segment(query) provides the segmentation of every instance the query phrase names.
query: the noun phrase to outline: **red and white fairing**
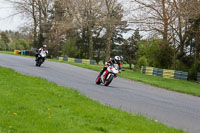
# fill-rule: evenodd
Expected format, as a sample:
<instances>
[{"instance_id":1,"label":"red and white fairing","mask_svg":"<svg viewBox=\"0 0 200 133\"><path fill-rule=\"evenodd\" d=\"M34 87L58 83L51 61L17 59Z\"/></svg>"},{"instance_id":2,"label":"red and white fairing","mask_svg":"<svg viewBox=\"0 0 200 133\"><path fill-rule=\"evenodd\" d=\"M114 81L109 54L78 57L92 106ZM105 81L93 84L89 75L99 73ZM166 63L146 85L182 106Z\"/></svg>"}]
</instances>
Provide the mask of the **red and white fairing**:
<instances>
[{"instance_id":1,"label":"red and white fairing","mask_svg":"<svg viewBox=\"0 0 200 133\"><path fill-rule=\"evenodd\" d=\"M119 67L118 64L114 64L112 65L107 67L107 71L106 69L105 71L101 76L101 77L98 76L96 80L97 85L98 84L102 83L106 86L108 86L111 82L113 79L114 78L116 77L118 73L120 73Z\"/></svg>"}]
</instances>

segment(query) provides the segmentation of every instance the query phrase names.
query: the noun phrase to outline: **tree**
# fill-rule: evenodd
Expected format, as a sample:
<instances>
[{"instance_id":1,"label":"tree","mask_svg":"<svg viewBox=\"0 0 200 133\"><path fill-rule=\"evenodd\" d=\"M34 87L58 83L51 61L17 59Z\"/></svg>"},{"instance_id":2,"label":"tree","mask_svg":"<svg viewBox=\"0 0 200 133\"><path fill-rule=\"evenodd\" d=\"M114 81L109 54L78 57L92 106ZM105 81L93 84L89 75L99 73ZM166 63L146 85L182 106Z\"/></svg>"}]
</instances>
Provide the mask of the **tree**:
<instances>
[{"instance_id":1,"label":"tree","mask_svg":"<svg viewBox=\"0 0 200 133\"><path fill-rule=\"evenodd\" d=\"M105 56L107 61L110 57L111 53L111 42L113 35L114 32L117 27L118 26L123 24L124 22L122 21L123 13L123 9L121 4L116 1L118 0L107 0L103 1L105 2L105 8L101 8L104 10L105 19L104 21L106 32L106 41Z\"/></svg>"},{"instance_id":2,"label":"tree","mask_svg":"<svg viewBox=\"0 0 200 133\"><path fill-rule=\"evenodd\" d=\"M140 41L141 37L139 33L139 29L137 29L132 36L127 39L123 45L121 45L122 53L123 56L125 61L129 64L129 68L131 69L132 68L132 64L135 62L133 62L135 55L136 51L138 50L137 46L137 42Z\"/></svg>"},{"instance_id":3,"label":"tree","mask_svg":"<svg viewBox=\"0 0 200 133\"><path fill-rule=\"evenodd\" d=\"M2 32L0 33L1 39L3 43L6 47L6 50L9 50L9 47L10 39L7 33L8 32Z\"/></svg>"},{"instance_id":4,"label":"tree","mask_svg":"<svg viewBox=\"0 0 200 133\"><path fill-rule=\"evenodd\" d=\"M101 9L103 4L102 0L83 0L79 2L82 4L79 4L78 15L77 13L76 19L78 20L79 24L77 25L83 29L83 32L87 31L87 34L88 38L87 38L89 45L89 59L93 59L94 55L94 39L95 31L96 31L101 27L100 25L102 21L101 20L103 16L102 17ZM84 32L83 34L85 34Z\"/></svg>"},{"instance_id":5,"label":"tree","mask_svg":"<svg viewBox=\"0 0 200 133\"><path fill-rule=\"evenodd\" d=\"M79 54L80 50L77 48L76 43L76 39L72 38L70 38L69 40L68 38L68 42L67 40L63 45L63 54L66 58L67 55L67 57L71 57L76 58Z\"/></svg>"},{"instance_id":6,"label":"tree","mask_svg":"<svg viewBox=\"0 0 200 133\"><path fill-rule=\"evenodd\" d=\"M13 40L12 43L14 49L23 50L27 50L29 48L29 44L26 40L20 39L16 39L18 40Z\"/></svg>"},{"instance_id":7,"label":"tree","mask_svg":"<svg viewBox=\"0 0 200 133\"><path fill-rule=\"evenodd\" d=\"M140 13L138 13L138 18L134 19L133 18L133 23L139 23L141 28L141 29L149 31L155 31L162 35L163 43L161 44L165 45L169 45L170 40L171 42L171 38L169 35L170 25L175 22L176 15L174 12L174 6L173 1L169 0L148 0L150 1L142 0L135 0L133 1L139 5L138 11L139 10ZM140 15L143 14L145 15Z\"/></svg>"},{"instance_id":8,"label":"tree","mask_svg":"<svg viewBox=\"0 0 200 133\"><path fill-rule=\"evenodd\" d=\"M44 25L46 25L48 20L49 13L48 12L52 6L53 0L23 0L17 1L19 0L12 0L14 1L8 0L15 5L16 10L20 13L24 15L27 20L31 21L31 25L33 30L33 43L34 47L40 47L42 44L44 40L43 34L44 32Z\"/></svg>"},{"instance_id":9,"label":"tree","mask_svg":"<svg viewBox=\"0 0 200 133\"><path fill-rule=\"evenodd\" d=\"M20 1L9 1L12 2L15 6L16 10L20 12L19 13L23 14L28 18L26 19L31 19L33 22L33 44L36 48L37 42L37 33L38 21L38 17L37 15L38 13L36 5L36 3L37 5L36 0L24 0Z\"/></svg>"}]
</instances>

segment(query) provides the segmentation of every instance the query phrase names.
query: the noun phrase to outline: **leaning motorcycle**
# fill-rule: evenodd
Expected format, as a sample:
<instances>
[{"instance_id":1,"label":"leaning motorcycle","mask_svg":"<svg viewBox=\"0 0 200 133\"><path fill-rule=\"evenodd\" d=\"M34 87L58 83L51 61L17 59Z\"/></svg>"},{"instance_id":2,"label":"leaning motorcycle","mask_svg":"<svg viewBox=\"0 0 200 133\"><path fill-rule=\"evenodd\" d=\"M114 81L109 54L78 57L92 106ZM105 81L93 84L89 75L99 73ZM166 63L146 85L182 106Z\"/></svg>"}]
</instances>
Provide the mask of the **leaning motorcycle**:
<instances>
[{"instance_id":1,"label":"leaning motorcycle","mask_svg":"<svg viewBox=\"0 0 200 133\"><path fill-rule=\"evenodd\" d=\"M111 83L114 78L116 78L118 73L120 73L119 67L118 64L114 64L109 66L108 65L107 70L100 76L99 74L98 77L96 79L96 84L98 84L98 85L102 83L103 84L106 86L107 86Z\"/></svg>"},{"instance_id":2,"label":"leaning motorcycle","mask_svg":"<svg viewBox=\"0 0 200 133\"><path fill-rule=\"evenodd\" d=\"M38 55L36 62L36 66L40 66L38 67L42 66L40 65L44 63L46 56L47 58L47 53L45 51L41 51Z\"/></svg>"}]
</instances>

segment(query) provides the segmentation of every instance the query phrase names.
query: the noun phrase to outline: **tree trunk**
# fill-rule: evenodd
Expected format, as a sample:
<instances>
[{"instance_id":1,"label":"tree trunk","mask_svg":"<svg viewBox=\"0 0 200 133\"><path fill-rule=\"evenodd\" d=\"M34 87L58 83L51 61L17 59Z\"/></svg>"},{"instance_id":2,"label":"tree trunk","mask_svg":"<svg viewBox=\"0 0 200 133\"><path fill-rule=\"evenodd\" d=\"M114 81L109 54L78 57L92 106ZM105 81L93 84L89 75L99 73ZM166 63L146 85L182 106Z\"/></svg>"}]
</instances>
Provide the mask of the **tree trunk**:
<instances>
[{"instance_id":1,"label":"tree trunk","mask_svg":"<svg viewBox=\"0 0 200 133\"><path fill-rule=\"evenodd\" d=\"M132 69L132 63L129 63L129 68Z\"/></svg>"},{"instance_id":2,"label":"tree trunk","mask_svg":"<svg viewBox=\"0 0 200 133\"><path fill-rule=\"evenodd\" d=\"M41 47L42 45L42 30L43 32L42 27L42 12L41 8L42 8L40 4L39 7L39 29L38 42L38 47Z\"/></svg>"},{"instance_id":3,"label":"tree trunk","mask_svg":"<svg viewBox=\"0 0 200 133\"><path fill-rule=\"evenodd\" d=\"M111 44L112 32L110 27L107 28L107 33L106 46L105 54L106 58L105 58L107 62L109 60L111 52Z\"/></svg>"},{"instance_id":4,"label":"tree trunk","mask_svg":"<svg viewBox=\"0 0 200 133\"><path fill-rule=\"evenodd\" d=\"M196 32L195 39L195 56L194 61L196 68L198 69L199 65L199 60L200 46L200 33L198 32ZM197 70L197 71L198 71L198 70Z\"/></svg>"},{"instance_id":5,"label":"tree trunk","mask_svg":"<svg viewBox=\"0 0 200 133\"><path fill-rule=\"evenodd\" d=\"M166 12L165 2L167 1L163 0L162 1L162 7L163 19L164 27L163 36L163 40L165 45L168 45L168 29L169 23L168 25L168 20Z\"/></svg>"},{"instance_id":6,"label":"tree trunk","mask_svg":"<svg viewBox=\"0 0 200 133\"><path fill-rule=\"evenodd\" d=\"M32 3L31 7L32 5L32 15L34 22L33 36L34 43L33 41L34 48L35 47L37 47L37 20L35 14L35 0L33 0Z\"/></svg>"},{"instance_id":7,"label":"tree trunk","mask_svg":"<svg viewBox=\"0 0 200 133\"><path fill-rule=\"evenodd\" d=\"M100 48L98 48L98 52L97 61L98 66L99 64L101 51Z\"/></svg>"},{"instance_id":8,"label":"tree trunk","mask_svg":"<svg viewBox=\"0 0 200 133\"><path fill-rule=\"evenodd\" d=\"M94 48L93 43L93 31L92 33L91 28L89 28L89 59L92 60L93 58L93 52Z\"/></svg>"}]
</instances>

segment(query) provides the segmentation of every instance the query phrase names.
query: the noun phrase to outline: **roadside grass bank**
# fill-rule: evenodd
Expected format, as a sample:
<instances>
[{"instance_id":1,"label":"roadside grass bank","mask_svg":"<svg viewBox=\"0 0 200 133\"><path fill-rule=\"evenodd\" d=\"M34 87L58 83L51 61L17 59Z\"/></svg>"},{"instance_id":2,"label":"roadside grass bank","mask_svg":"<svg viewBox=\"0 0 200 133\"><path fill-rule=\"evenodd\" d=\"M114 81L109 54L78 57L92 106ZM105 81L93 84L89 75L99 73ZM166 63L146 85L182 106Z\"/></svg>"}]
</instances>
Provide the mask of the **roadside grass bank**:
<instances>
[{"instance_id":1,"label":"roadside grass bank","mask_svg":"<svg viewBox=\"0 0 200 133\"><path fill-rule=\"evenodd\" d=\"M13 55L14 55L14 52L10 51L0 51L0 53L8 54Z\"/></svg>"},{"instance_id":2,"label":"roadside grass bank","mask_svg":"<svg viewBox=\"0 0 200 133\"><path fill-rule=\"evenodd\" d=\"M180 80L173 79L169 79L153 76L146 75L142 74L141 73L140 71L126 70L122 72L117 76L124 78L126 78L132 80L159 87L164 89L168 89L169 90L183 93L191 95L200 97L200 84L196 83L196 82ZM59 61L57 62L60 62L73 65L80 67L85 68L99 72L100 72L103 67L102 65L95 65L85 64L69 62ZM52 61L58 61L53 59L51 59L49 60Z\"/></svg>"},{"instance_id":3,"label":"roadside grass bank","mask_svg":"<svg viewBox=\"0 0 200 133\"><path fill-rule=\"evenodd\" d=\"M35 58L35 56L24 55L18 54L14 54L14 52L10 51L0 51L0 53L5 54L13 55L18 56L28 57Z\"/></svg>"},{"instance_id":4,"label":"roadside grass bank","mask_svg":"<svg viewBox=\"0 0 200 133\"><path fill-rule=\"evenodd\" d=\"M65 88L43 79L39 78L22 75L10 69L0 67L0 113L0 132L5 133L11 132L14 133L20 133L24 132L33 133L42 133L46 132L51 133L65 133L63 132L72 133L98 133L102 132L109 133L134 133L184 133L184 131L168 127L156 121L148 119L140 115L136 114L132 114L116 109L103 105L84 96L78 92L74 90Z\"/></svg>"}]
</instances>

